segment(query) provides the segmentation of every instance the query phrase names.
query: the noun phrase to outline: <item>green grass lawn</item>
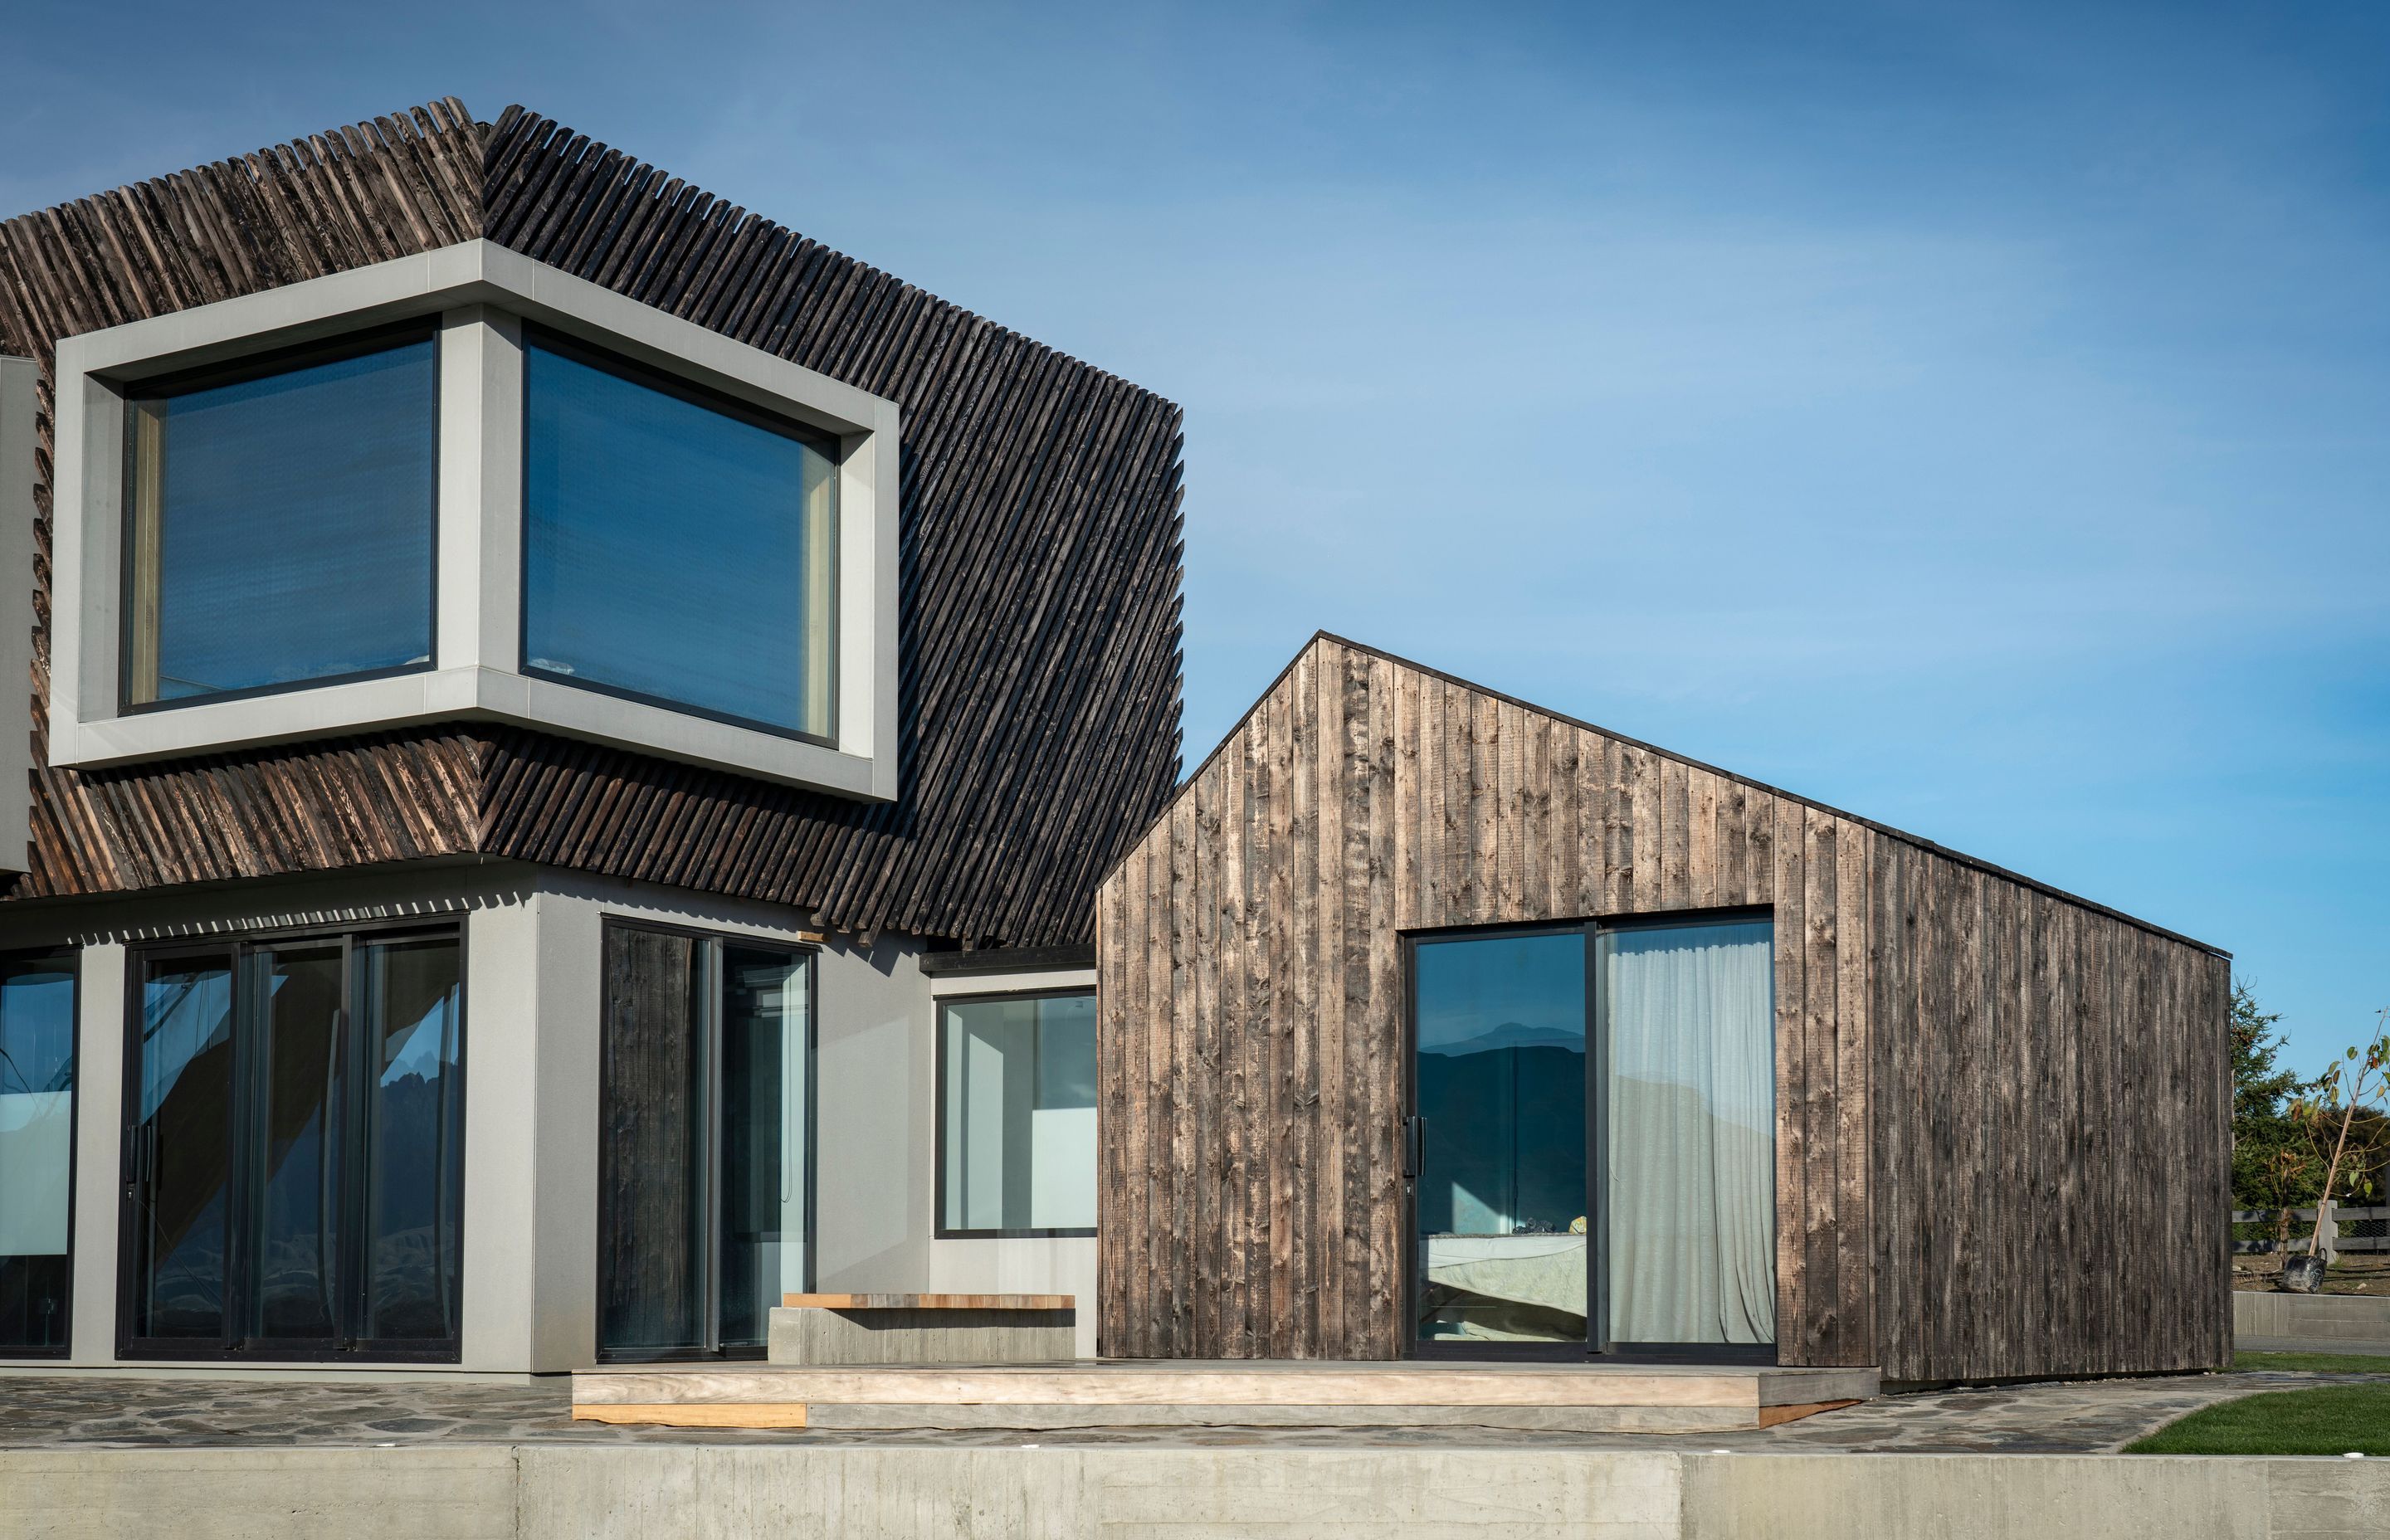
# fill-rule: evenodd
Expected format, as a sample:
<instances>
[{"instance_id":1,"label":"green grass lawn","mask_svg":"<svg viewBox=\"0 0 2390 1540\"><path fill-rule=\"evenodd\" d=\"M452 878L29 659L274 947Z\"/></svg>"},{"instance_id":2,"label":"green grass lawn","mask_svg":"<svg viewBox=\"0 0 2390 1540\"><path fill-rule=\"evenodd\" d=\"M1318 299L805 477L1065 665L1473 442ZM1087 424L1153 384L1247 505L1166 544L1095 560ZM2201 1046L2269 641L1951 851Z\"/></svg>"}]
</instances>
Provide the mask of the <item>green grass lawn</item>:
<instances>
[{"instance_id":1,"label":"green grass lawn","mask_svg":"<svg viewBox=\"0 0 2390 1540\"><path fill-rule=\"evenodd\" d=\"M2234 1372L2253 1372L2266 1370L2330 1373L2362 1373L2390 1375L2390 1355L2376 1355L2317 1353L2235 1353L2229 1369Z\"/></svg>"},{"instance_id":2,"label":"green grass lawn","mask_svg":"<svg viewBox=\"0 0 2390 1540\"><path fill-rule=\"evenodd\" d=\"M2159 1454L2337 1456L2354 1451L2374 1457L2390 1455L2390 1382L2330 1385L2303 1390L2258 1393L2203 1409L2128 1446L2127 1453Z\"/></svg>"}]
</instances>

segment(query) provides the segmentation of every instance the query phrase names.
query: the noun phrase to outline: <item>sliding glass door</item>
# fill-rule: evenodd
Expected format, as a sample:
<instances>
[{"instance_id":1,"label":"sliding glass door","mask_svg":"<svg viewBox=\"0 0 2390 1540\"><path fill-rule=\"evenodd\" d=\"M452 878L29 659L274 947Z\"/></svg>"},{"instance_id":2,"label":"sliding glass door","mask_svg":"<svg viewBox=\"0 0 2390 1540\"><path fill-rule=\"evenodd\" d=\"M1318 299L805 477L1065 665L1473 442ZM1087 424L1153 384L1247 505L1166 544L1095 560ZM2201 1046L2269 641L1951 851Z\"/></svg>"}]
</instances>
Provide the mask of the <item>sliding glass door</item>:
<instances>
[{"instance_id":1,"label":"sliding glass door","mask_svg":"<svg viewBox=\"0 0 2390 1540\"><path fill-rule=\"evenodd\" d=\"M601 1102L598 1352L609 1360L759 1356L765 1346L769 1309L807 1282L812 972L807 950L616 921L606 926Z\"/></svg>"},{"instance_id":2,"label":"sliding glass door","mask_svg":"<svg viewBox=\"0 0 2390 1540\"><path fill-rule=\"evenodd\" d=\"M463 1136L461 941L454 929L263 939L135 953L123 1158L124 1355L453 1360L458 1351Z\"/></svg>"},{"instance_id":3,"label":"sliding glass door","mask_svg":"<svg viewBox=\"0 0 2390 1540\"><path fill-rule=\"evenodd\" d=\"M1705 1357L1766 1356L1774 1341L1773 926L1764 916L1420 935L1409 944L1412 1112L1405 1132L1415 1243L1414 1315L1419 1351L1433 1354Z\"/></svg>"}]
</instances>

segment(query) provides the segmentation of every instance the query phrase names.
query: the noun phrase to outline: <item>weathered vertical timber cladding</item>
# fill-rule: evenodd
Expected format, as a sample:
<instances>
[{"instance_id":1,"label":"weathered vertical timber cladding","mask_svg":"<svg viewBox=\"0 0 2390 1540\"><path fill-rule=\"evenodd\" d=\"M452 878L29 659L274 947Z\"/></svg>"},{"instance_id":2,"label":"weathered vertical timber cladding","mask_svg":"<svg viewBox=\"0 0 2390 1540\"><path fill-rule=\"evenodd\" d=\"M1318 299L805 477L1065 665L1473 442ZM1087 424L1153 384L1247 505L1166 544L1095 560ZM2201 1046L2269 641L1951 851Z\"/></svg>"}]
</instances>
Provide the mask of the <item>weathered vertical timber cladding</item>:
<instances>
[{"instance_id":1,"label":"weathered vertical timber cladding","mask_svg":"<svg viewBox=\"0 0 2390 1540\"><path fill-rule=\"evenodd\" d=\"M1398 941L1405 930L1764 905L1776 930L1779 1359L1792 1365L1875 1365L1898 1380L2201 1368L2227 1356L2228 959L2212 950L1907 836L1324 635L1307 647L1099 889L1101 1345L1118 1356L1392 1358L1406 1351L1404 1212L1398 1141L1406 1045Z\"/></svg>"},{"instance_id":2,"label":"weathered vertical timber cladding","mask_svg":"<svg viewBox=\"0 0 2390 1540\"><path fill-rule=\"evenodd\" d=\"M456 853L500 855L800 905L827 926L1032 944L1085 941L1096 879L1166 802L1178 770L1181 412L1170 402L979 317L518 107L487 124L450 99L0 223L0 350L42 361L36 497L40 554L33 690L47 700L51 367L58 339L482 237L896 403L902 410L899 800L870 805L520 730L405 731L267 751L91 772L42 769L34 791L32 867L9 898L105 892Z\"/></svg>"}]
</instances>

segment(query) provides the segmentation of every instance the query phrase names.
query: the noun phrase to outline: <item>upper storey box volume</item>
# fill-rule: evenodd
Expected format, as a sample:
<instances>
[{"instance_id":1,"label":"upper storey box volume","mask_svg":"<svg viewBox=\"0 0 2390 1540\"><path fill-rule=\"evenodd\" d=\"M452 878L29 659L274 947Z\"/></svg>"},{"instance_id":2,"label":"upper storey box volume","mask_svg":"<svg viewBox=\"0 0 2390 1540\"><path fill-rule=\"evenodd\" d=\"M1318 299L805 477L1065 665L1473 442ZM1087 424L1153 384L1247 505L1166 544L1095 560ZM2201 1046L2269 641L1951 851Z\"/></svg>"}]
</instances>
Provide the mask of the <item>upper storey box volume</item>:
<instances>
[{"instance_id":1,"label":"upper storey box volume","mask_svg":"<svg viewBox=\"0 0 2390 1540\"><path fill-rule=\"evenodd\" d=\"M1176 784L1178 743L1179 415L1176 406L516 108L485 124L453 100L1 222L0 448L1 669L31 683L32 720L1 731L0 864L17 898L134 890L465 853L512 857L806 906L825 925L1028 945L1085 941L1095 879Z\"/></svg>"},{"instance_id":2,"label":"upper storey box volume","mask_svg":"<svg viewBox=\"0 0 2390 1540\"><path fill-rule=\"evenodd\" d=\"M51 762L103 765L457 716L508 721L858 797L895 797L899 406L482 238L59 340L55 582L63 623L53 641Z\"/></svg>"}]
</instances>

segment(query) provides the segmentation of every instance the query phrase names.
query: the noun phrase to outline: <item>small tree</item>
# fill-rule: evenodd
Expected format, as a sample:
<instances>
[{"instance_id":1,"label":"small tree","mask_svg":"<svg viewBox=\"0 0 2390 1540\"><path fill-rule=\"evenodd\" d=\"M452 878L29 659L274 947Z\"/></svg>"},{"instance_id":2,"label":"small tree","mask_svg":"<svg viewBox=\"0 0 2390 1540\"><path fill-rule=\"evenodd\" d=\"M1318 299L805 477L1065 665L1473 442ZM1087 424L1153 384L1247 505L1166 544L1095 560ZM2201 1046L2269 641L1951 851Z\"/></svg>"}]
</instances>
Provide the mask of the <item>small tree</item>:
<instances>
[{"instance_id":1,"label":"small tree","mask_svg":"<svg viewBox=\"0 0 2390 1540\"><path fill-rule=\"evenodd\" d=\"M2318 1207L2333 1199L2345 1169L2350 1173L2349 1191L2370 1195L2375 1184L2380 1150L2371 1147L2384 1124L2381 1110L2371 1105L2390 1094L2390 1007L2377 1013L2377 1033L2363 1051L2353 1046L2310 1088L2312 1095L2293 1100L2291 1116L2305 1126L2321 1163ZM2319 1251L2322 1227L2319 1220L2309 1238L2308 1256ZM2364 1134L2352 1144L2352 1133L2359 1129L2361 1119Z\"/></svg>"}]
</instances>

